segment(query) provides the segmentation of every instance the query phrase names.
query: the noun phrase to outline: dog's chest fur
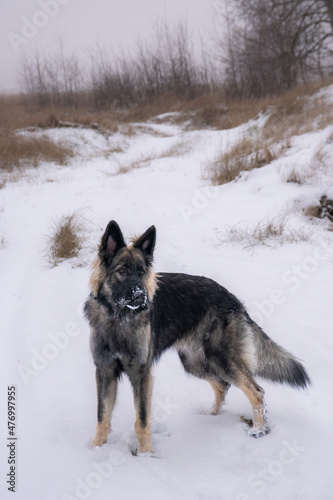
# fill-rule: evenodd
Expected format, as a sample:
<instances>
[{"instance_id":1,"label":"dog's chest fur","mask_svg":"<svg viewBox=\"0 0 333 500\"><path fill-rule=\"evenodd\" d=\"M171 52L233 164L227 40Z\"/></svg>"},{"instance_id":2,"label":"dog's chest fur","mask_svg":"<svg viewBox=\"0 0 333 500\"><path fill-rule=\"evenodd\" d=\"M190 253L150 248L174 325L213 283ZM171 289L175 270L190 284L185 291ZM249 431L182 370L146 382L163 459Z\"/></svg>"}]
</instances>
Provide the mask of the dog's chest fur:
<instances>
[{"instance_id":1,"label":"dog's chest fur","mask_svg":"<svg viewBox=\"0 0 333 500\"><path fill-rule=\"evenodd\" d=\"M151 359L151 333L149 311L143 311L136 315L117 318L110 315L107 310L93 299L90 299L91 303L87 306L98 320L90 339L91 349L94 361L97 366L104 366L106 369L116 364L120 365L122 370L128 373L150 363Z\"/></svg>"}]
</instances>

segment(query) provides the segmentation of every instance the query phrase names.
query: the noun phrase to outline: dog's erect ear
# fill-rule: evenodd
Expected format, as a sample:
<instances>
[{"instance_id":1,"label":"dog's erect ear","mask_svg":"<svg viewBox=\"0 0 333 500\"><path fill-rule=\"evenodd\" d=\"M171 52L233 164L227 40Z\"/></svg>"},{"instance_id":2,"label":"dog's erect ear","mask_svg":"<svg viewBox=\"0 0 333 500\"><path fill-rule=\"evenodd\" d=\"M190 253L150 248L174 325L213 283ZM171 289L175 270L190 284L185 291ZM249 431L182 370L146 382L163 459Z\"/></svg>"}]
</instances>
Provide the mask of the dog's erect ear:
<instances>
[{"instance_id":1,"label":"dog's erect ear","mask_svg":"<svg viewBox=\"0 0 333 500\"><path fill-rule=\"evenodd\" d=\"M145 260L149 263L152 261L154 248L155 247L156 237L156 230L155 226L151 226L133 245L133 247L138 249L141 250L145 257Z\"/></svg>"},{"instance_id":2,"label":"dog's erect ear","mask_svg":"<svg viewBox=\"0 0 333 500\"><path fill-rule=\"evenodd\" d=\"M102 238L100 249L101 256L109 259L113 257L122 247L126 246L122 233L118 225L115 221L110 221L108 225Z\"/></svg>"}]
</instances>

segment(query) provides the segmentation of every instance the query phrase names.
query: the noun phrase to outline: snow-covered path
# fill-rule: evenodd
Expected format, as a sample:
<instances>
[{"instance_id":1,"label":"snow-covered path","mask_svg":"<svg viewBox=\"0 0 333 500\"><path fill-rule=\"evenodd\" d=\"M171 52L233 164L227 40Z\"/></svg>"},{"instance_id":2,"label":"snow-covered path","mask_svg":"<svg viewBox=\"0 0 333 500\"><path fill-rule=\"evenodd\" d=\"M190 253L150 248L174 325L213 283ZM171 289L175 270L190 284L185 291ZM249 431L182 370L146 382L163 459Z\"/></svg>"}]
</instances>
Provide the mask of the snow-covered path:
<instances>
[{"instance_id":1,"label":"snow-covered path","mask_svg":"<svg viewBox=\"0 0 333 500\"><path fill-rule=\"evenodd\" d=\"M247 173L236 182L213 188L202 177L203 165L247 129L245 125L237 130L184 132L174 127L154 124L155 134L145 132L133 137L101 137L94 131L49 130L48 134L59 139L75 140L82 155L66 167L44 165L19 182L7 184L0 192L0 222L6 245L0 251L0 275L1 331L5 349L1 349L1 498L13 498L13 493L7 490L7 386L16 385L16 500L116 499L271 500L329 500L333 499L332 412L333 297L332 276L333 251L332 234L323 225L306 220L301 209L319 199L322 194L333 195L332 157L333 144L328 142L333 127L295 139L286 154L266 167ZM156 270L206 275L223 284L243 301L255 319L272 338L304 361L313 382L312 388L305 394L263 381L272 432L262 440L250 439L240 415L251 416L251 408L243 394L235 388L230 389L225 407L220 415L213 417L207 414L214 398L208 383L186 376L174 351L167 352L154 370L153 410L152 421L154 458L137 458L131 454L135 447L133 396L127 379L122 380L108 443L98 450L90 447L95 425L96 401L93 363L90 355L88 326L82 316L82 305L88 293L89 265L103 230L110 219L116 220L127 237L142 232L153 223L157 226ZM285 211L290 213L290 223L297 227L303 225L313 232L310 242L264 246L246 249L241 245L224 243L228 226L253 224ZM50 268L45 255L52 221L79 209L86 222L86 244L81 258ZM284 182L284 174L296 161L305 168L319 147L325 145L326 159L317 177L302 186ZM142 160L142 167L115 176L120 165L127 165L138 158ZM186 155L164 156L165 152L180 142L186 143ZM109 153L114 143L126 143L125 152Z\"/></svg>"}]
</instances>

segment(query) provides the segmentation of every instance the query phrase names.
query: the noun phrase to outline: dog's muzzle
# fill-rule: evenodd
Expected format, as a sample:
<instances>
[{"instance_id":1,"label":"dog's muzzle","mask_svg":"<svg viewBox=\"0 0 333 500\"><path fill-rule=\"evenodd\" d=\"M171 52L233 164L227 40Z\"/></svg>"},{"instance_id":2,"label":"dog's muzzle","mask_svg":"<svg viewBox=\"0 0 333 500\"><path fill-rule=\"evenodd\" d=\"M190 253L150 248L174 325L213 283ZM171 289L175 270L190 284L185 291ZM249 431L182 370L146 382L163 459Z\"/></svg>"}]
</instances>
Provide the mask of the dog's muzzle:
<instances>
[{"instance_id":1,"label":"dog's muzzle","mask_svg":"<svg viewBox=\"0 0 333 500\"><path fill-rule=\"evenodd\" d=\"M132 289L131 297L125 301L125 306L130 309L134 310L145 307L147 303L147 293L141 288L137 286Z\"/></svg>"}]
</instances>

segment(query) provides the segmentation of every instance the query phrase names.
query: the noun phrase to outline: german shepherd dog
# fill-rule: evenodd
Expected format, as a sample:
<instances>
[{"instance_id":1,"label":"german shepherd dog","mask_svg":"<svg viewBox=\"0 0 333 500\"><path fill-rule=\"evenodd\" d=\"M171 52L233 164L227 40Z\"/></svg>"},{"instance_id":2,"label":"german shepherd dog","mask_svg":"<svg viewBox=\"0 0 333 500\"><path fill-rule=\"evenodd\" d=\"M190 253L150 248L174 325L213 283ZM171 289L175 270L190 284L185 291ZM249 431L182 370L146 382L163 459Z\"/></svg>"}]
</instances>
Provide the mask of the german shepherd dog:
<instances>
[{"instance_id":1,"label":"german shepherd dog","mask_svg":"<svg viewBox=\"0 0 333 500\"><path fill-rule=\"evenodd\" d=\"M299 361L269 338L250 317L239 300L227 290L212 280L205 277L174 273L154 273L152 265L156 234L155 226L151 226L141 237L135 239L127 246L117 222L110 221L102 238L90 281L91 293L84 308L91 330L91 350L96 368L97 398L97 426L92 446L101 446L107 441L112 413L116 399L118 381L124 371L128 376L133 388L136 413L135 429L138 442L138 454L152 453L151 434L149 421L152 391L152 365L166 349L174 346L186 371L209 382L215 394L215 399L211 413L218 414L228 389L232 384L241 389L248 398L253 408L253 421L249 430L250 435L257 438L266 435L269 431L265 415L264 392L254 379L256 375L276 382L289 384L293 387L304 388L311 383L307 373Z\"/></svg>"}]
</instances>

